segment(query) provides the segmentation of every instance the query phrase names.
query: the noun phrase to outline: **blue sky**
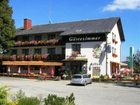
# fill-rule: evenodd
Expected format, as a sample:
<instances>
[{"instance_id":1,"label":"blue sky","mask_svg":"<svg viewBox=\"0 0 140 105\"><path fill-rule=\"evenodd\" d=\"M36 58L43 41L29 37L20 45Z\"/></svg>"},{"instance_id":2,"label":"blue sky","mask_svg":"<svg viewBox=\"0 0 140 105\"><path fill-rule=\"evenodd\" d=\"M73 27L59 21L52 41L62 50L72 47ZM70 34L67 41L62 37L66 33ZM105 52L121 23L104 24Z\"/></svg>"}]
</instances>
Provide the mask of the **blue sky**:
<instances>
[{"instance_id":1,"label":"blue sky","mask_svg":"<svg viewBox=\"0 0 140 105\"><path fill-rule=\"evenodd\" d=\"M51 18L51 20L53 23L73 21L102 18L113 17L121 17L124 32L126 41L122 43L122 50L121 55L122 55L121 59L125 61L126 56L129 56L129 48L130 46L134 46L135 52L140 49L140 0L10 0L10 5L13 9L13 19L15 19L15 24L17 28L23 26L23 19L26 18L30 18L32 21L33 25L43 24L47 24Z\"/></svg>"}]
</instances>

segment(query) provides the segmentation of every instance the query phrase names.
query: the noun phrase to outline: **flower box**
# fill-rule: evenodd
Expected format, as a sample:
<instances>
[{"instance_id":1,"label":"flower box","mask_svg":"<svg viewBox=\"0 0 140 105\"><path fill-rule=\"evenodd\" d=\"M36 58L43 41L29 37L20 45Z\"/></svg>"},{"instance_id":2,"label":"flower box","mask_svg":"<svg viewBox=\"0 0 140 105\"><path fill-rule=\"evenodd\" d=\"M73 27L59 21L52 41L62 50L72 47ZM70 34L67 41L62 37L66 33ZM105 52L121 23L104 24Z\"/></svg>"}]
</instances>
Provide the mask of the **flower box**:
<instances>
[{"instance_id":1,"label":"flower box","mask_svg":"<svg viewBox=\"0 0 140 105\"><path fill-rule=\"evenodd\" d=\"M114 53L112 55L113 57L117 57L118 55Z\"/></svg>"},{"instance_id":2,"label":"flower box","mask_svg":"<svg viewBox=\"0 0 140 105\"><path fill-rule=\"evenodd\" d=\"M16 55L12 55L11 57L10 55L10 60L15 61L16 61L16 57L18 57Z\"/></svg>"}]
</instances>

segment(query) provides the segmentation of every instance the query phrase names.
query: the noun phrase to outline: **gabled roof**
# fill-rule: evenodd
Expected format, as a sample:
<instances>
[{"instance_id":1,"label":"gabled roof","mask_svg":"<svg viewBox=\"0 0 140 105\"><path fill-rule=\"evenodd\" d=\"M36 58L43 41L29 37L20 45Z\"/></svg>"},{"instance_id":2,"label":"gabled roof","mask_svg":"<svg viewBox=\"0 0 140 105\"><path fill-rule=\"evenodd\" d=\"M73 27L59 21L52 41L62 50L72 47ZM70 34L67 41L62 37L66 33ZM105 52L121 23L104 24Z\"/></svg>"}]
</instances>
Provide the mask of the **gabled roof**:
<instances>
[{"instance_id":1,"label":"gabled roof","mask_svg":"<svg viewBox=\"0 0 140 105\"><path fill-rule=\"evenodd\" d=\"M17 29L16 35L23 35L38 34L59 32L61 36L72 35L90 34L103 33L107 33L111 32L111 31L115 24L119 25L118 26L119 31L121 40L124 41L125 41L125 40L122 27L121 21L119 17L114 17L110 18L101 19L91 20L80 21L72 22L58 23L50 24L40 25L34 26L30 29L29 30Z\"/></svg>"}]
</instances>

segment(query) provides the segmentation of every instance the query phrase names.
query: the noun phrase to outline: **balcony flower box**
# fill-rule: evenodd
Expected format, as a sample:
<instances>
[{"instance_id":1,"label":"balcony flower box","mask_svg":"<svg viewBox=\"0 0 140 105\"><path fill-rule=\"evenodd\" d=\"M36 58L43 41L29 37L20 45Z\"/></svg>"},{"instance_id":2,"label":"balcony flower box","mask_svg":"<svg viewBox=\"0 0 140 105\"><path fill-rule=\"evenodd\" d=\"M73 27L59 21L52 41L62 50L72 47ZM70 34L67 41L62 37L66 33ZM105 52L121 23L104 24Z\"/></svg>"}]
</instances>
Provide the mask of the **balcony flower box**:
<instances>
[{"instance_id":1,"label":"balcony flower box","mask_svg":"<svg viewBox=\"0 0 140 105\"><path fill-rule=\"evenodd\" d=\"M42 54L42 60L47 60L47 58L49 54Z\"/></svg>"},{"instance_id":2,"label":"balcony flower box","mask_svg":"<svg viewBox=\"0 0 140 105\"><path fill-rule=\"evenodd\" d=\"M117 54L113 53L112 55L113 57L117 57Z\"/></svg>"},{"instance_id":3,"label":"balcony flower box","mask_svg":"<svg viewBox=\"0 0 140 105\"><path fill-rule=\"evenodd\" d=\"M17 60L22 61L26 60L25 59L25 55L18 55L17 58Z\"/></svg>"},{"instance_id":4,"label":"balcony flower box","mask_svg":"<svg viewBox=\"0 0 140 105\"><path fill-rule=\"evenodd\" d=\"M41 40L37 42L38 44L39 45L43 45L45 43L43 42L45 41Z\"/></svg>"},{"instance_id":5,"label":"balcony flower box","mask_svg":"<svg viewBox=\"0 0 140 105\"><path fill-rule=\"evenodd\" d=\"M39 61L41 61L41 55L39 54L35 54L34 56L34 60Z\"/></svg>"},{"instance_id":6,"label":"balcony flower box","mask_svg":"<svg viewBox=\"0 0 140 105\"><path fill-rule=\"evenodd\" d=\"M26 55L25 58L25 60L30 61L34 60L33 59L33 55L31 53L30 55Z\"/></svg>"},{"instance_id":7,"label":"balcony flower box","mask_svg":"<svg viewBox=\"0 0 140 105\"><path fill-rule=\"evenodd\" d=\"M29 41L25 41L24 44L24 46L27 46L31 43Z\"/></svg>"},{"instance_id":8,"label":"balcony flower box","mask_svg":"<svg viewBox=\"0 0 140 105\"><path fill-rule=\"evenodd\" d=\"M76 58L78 56L79 52L77 51L73 51L70 57L71 58Z\"/></svg>"},{"instance_id":9,"label":"balcony flower box","mask_svg":"<svg viewBox=\"0 0 140 105\"><path fill-rule=\"evenodd\" d=\"M16 61L17 56L16 55L12 55L11 57L10 55L10 60L15 61Z\"/></svg>"},{"instance_id":10,"label":"balcony flower box","mask_svg":"<svg viewBox=\"0 0 140 105\"><path fill-rule=\"evenodd\" d=\"M8 61L10 57L9 55L1 55L1 59L4 61Z\"/></svg>"},{"instance_id":11,"label":"balcony flower box","mask_svg":"<svg viewBox=\"0 0 140 105\"><path fill-rule=\"evenodd\" d=\"M57 39L51 39L47 41L49 43L47 44L53 45L57 44L59 40Z\"/></svg>"},{"instance_id":12,"label":"balcony flower box","mask_svg":"<svg viewBox=\"0 0 140 105\"><path fill-rule=\"evenodd\" d=\"M17 46L21 46L22 44L22 42L20 41L18 41L14 44Z\"/></svg>"},{"instance_id":13,"label":"balcony flower box","mask_svg":"<svg viewBox=\"0 0 140 105\"><path fill-rule=\"evenodd\" d=\"M33 40L28 43L31 45L37 45L39 43L35 40Z\"/></svg>"}]
</instances>

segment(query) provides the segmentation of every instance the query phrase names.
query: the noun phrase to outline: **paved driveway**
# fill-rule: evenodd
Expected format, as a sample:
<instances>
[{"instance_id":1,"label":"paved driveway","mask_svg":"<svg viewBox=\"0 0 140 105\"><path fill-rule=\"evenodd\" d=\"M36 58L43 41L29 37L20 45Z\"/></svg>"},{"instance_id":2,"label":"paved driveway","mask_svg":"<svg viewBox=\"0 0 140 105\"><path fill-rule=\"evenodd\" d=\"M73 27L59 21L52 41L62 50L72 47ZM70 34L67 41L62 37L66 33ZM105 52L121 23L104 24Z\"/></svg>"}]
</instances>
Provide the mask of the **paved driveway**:
<instances>
[{"instance_id":1,"label":"paved driveway","mask_svg":"<svg viewBox=\"0 0 140 105\"><path fill-rule=\"evenodd\" d=\"M26 79L14 78L8 77L10 78L4 77L0 77L0 84L6 85L10 87L11 91L12 92L16 92L16 91L21 89L29 96L40 96L44 97L48 95L49 94L56 94L60 96L69 96L73 92L76 99L76 105L140 105L140 88L118 86L114 84L96 83L93 82L91 85L83 86L74 86L68 85L69 83L69 81L55 81L45 80L47 81L32 80Z\"/></svg>"}]
</instances>

